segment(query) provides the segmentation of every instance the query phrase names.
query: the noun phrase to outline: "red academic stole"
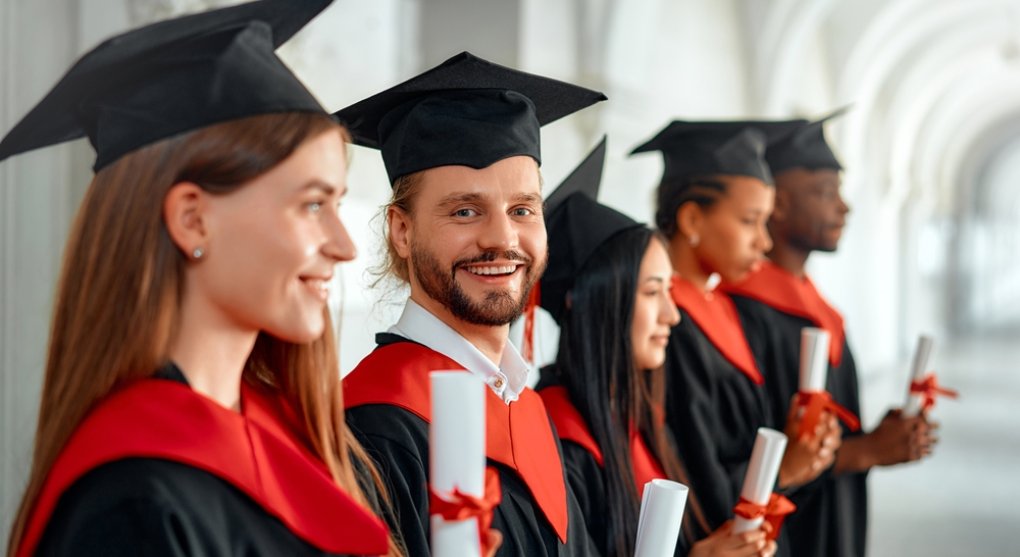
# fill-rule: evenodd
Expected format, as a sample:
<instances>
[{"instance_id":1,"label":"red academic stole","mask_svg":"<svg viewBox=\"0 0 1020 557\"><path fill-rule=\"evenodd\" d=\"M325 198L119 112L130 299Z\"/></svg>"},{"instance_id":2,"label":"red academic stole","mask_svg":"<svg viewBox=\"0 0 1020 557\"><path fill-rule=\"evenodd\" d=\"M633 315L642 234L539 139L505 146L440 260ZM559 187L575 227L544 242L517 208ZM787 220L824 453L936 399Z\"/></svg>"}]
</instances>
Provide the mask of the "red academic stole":
<instances>
[{"instance_id":1,"label":"red academic stole","mask_svg":"<svg viewBox=\"0 0 1020 557\"><path fill-rule=\"evenodd\" d=\"M576 443L589 452L600 466L604 466L604 456L579 412L569 399L566 389L560 385L543 389L539 392L561 439ZM638 431L631 427L630 436L630 452L638 495L640 496L646 483L654 479L665 479L666 475L658 460L650 450Z\"/></svg>"},{"instance_id":2,"label":"red academic stole","mask_svg":"<svg viewBox=\"0 0 1020 557\"><path fill-rule=\"evenodd\" d=\"M486 388L486 457L514 470L524 482L561 542L566 543L568 517L562 464L546 411L539 395L530 389L525 389L517 400L508 405L490 390ZM429 372L436 370L460 370L464 368L453 360L431 349L413 342L396 342L375 348L343 381L345 406L351 408L371 404L385 404L400 407L414 414L426 422L431 421Z\"/></svg>"},{"instance_id":3,"label":"red academic stole","mask_svg":"<svg viewBox=\"0 0 1020 557\"><path fill-rule=\"evenodd\" d=\"M756 384L761 385L765 382L758 368L740 322L738 314L732 300L724 293L718 290L706 294L689 282L678 275L673 275L671 293L674 303L688 314L722 356Z\"/></svg>"},{"instance_id":4,"label":"red academic stole","mask_svg":"<svg viewBox=\"0 0 1020 557\"><path fill-rule=\"evenodd\" d=\"M807 277L800 279L772 262L765 261L757 272L751 273L748 278L739 283L722 285L727 293L748 297L759 301L782 312L809 320L816 326L830 333L829 356L830 365L837 368L841 361L844 342L844 323L841 314L830 306Z\"/></svg>"},{"instance_id":5,"label":"red academic stole","mask_svg":"<svg viewBox=\"0 0 1020 557\"><path fill-rule=\"evenodd\" d=\"M246 385L242 389L242 414L225 408L180 383L158 379L141 379L111 394L90 412L73 434L52 467L32 511L17 556L32 556L61 495L78 479L99 466L125 458L152 458L178 462L209 472L245 493L298 537L325 552L377 556L388 552L388 533L384 524L336 485L323 462L302 445L284 423L287 413L280 401Z\"/></svg>"}]
</instances>

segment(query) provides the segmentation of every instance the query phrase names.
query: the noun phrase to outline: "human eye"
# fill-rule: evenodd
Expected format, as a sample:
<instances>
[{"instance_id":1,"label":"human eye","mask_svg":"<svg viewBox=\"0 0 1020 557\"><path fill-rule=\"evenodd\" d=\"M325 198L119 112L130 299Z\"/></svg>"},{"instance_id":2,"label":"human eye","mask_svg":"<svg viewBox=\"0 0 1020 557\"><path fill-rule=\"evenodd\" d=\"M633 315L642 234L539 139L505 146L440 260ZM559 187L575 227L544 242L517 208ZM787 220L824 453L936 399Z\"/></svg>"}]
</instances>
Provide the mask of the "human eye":
<instances>
[{"instance_id":1,"label":"human eye","mask_svg":"<svg viewBox=\"0 0 1020 557\"><path fill-rule=\"evenodd\" d=\"M304 203L304 209L308 212L314 214L320 213L324 205L324 202L320 200L315 200Z\"/></svg>"},{"instance_id":2,"label":"human eye","mask_svg":"<svg viewBox=\"0 0 1020 557\"><path fill-rule=\"evenodd\" d=\"M453 212L453 216L463 218L468 218L478 216L479 212L472 208L463 207L458 209Z\"/></svg>"}]
</instances>

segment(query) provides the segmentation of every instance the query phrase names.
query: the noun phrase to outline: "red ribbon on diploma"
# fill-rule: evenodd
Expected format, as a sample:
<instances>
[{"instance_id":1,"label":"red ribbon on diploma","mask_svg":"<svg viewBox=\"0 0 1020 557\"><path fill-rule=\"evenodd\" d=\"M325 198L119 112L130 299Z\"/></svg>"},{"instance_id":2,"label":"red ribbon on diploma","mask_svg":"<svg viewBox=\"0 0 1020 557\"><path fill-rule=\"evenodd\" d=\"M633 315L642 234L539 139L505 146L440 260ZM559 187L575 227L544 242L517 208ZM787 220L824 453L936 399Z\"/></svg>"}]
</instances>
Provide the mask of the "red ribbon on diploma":
<instances>
[{"instance_id":1,"label":"red ribbon on diploma","mask_svg":"<svg viewBox=\"0 0 1020 557\"><path fill-rule=\"evenodd\" d=\"M771 531L766 535L769 540L777 539L785 517L795 511L797 507L794 503L784 496L773 493L767 503L763 505L755 503L742 497L734 508L734 514L750 521L761 518L771 525Z\"/></svg>"},{"instance_id":2,"label":"red ribbon on diploma","mask_svg":"<svg viewBox=\"0 0 1020 557\"><path fill-rule=\"evenodd\" d=\"M910 388L910 393L922 396L922 409L927 410L935 405L937 396L943 396L954 399L958 398L958 391L939 386L935 373L928 373L923 380L916 380L911 383Z\"/></svg>"},{"instance_id":3,"label":"red ribbon on diploma","mask_svg":"<svg viewBox=\"0 0 1020 557\"><path fill-rule=\"evenodd\" d=\"M491 549L488 543L488 531L491 526L493 515L493 509L501 502L501 491L498 473L493 467L487 467L485 474L484 496L480 498L461 492L458 487L451 493L444 496L438 494L430 488L430 514L439 516L447 521L458 521L476 518L477 522L482 555L488 554Z\"/></svg>"},{"instance_id":4,"label":"red ribbon on diploma","mask_svg":"<svg viewBox=\"0 0 1020 557\"><path fill-rule=\"evenodd\" d=\"M797 404L805 409L799 430L798 437L802 439L812 435L821 417L823 411L828 411L836 415L838 419L848 426L852 431L860 430L860 421L850 410L836 403L827 391L800 391L798 395Z\"/></svg>"},{"instance_id":5,"label":"red ribbon on diploma","mask_svg":"<svg viewBox=\"0 0 1020 557\"><path fill-rule=\"evenodd\" d=\"M524 310L524 326L521 353L522 358L529 363L534 364L534 331L536 315L536 309L540 304L540 283L536 282L530 292L529 297Z\"/></svg>"}]
</instances>

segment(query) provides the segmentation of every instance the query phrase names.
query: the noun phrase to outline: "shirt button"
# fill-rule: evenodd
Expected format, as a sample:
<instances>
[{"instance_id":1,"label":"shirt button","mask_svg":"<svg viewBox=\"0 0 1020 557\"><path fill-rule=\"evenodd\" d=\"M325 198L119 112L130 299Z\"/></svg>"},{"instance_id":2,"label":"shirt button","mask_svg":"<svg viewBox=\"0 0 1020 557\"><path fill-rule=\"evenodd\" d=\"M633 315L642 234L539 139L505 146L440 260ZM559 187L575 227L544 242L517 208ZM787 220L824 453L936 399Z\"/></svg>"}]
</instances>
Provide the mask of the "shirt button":
<instances>
[{"instance_id":1,"label":"shirt button","mask_svg":"<svg viewBox=\"0 0 1020 557\"><path fill-rule=\"evenodd\" d=\"M504 385L504 381L502 378L498 377L494 380L493 384L497 389L502 388Z\"/></svg>"}]
</instances>

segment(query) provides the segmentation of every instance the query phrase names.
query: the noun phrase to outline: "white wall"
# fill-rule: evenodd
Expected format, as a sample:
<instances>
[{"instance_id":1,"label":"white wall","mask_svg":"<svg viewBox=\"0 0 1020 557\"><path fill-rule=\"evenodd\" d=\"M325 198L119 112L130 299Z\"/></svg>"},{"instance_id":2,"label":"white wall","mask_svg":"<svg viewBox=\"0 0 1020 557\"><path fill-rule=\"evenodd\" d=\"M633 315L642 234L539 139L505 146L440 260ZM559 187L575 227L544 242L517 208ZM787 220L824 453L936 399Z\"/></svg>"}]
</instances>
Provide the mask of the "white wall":
<instances>
[{"instance_id":1,"label":"white wall","mask_svg":"<svg viewBox=\"0 0 1020 557\"><path fill-rule=\"evenodd\" d=\"M0 165L0 315L0 432L0 455L0 541L6 543L7 531L28 467L41 383L52 298L69 221L81 189L73 184L88 177L81 164L84 155L81 145L65 145L47 152L28 154ZM0 2L0 121L0 129L7 130L50 88L65 69L78 49L78 14L76 5L56 0ZM24 24L25 21L45 21L48 31Z\"/></svg>"}]
</instances>

